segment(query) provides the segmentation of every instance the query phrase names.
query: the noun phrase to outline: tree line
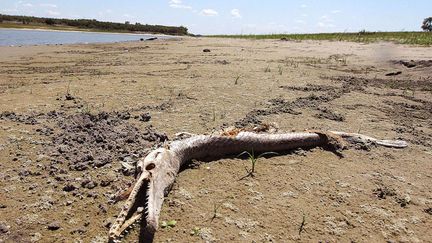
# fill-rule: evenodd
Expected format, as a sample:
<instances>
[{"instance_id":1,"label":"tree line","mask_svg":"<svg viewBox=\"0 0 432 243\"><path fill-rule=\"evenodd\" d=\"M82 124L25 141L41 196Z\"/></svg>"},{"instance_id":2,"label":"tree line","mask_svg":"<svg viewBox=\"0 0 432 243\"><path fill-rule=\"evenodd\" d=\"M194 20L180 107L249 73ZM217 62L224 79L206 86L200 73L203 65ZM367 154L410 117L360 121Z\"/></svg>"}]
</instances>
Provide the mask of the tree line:
<instances>
[{"instance_id":1,"label":"tree line","mask_svg":"<svg viewBox=\"0 0 432 243\"><path fill-rule=\"evenodd\" d=\"M26 25L27 24L49 25L53 26L55 25L68 26L85 29L93 29L106 31L135 32L142 32L157 33L173 35L188 35L188 29L182 26L178 27L174 26L152 25L136 23L132 24L127 21L124 23L107 22L103 21L98 21L95 19L68 19L48 18L42 17L24 16L8 15L0 14L0 22L15 22Z\"/></svg>"}]
</instances>

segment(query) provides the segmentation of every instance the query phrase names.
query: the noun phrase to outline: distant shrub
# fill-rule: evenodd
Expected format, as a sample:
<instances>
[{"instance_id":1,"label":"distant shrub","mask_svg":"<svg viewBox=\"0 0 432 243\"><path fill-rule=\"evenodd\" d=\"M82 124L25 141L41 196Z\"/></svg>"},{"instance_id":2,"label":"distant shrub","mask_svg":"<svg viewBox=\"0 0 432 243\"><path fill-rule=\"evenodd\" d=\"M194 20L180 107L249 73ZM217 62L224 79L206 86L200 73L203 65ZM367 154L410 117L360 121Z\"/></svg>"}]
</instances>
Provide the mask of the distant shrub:
<instances>
[{"instance_id":1,"label":"distant shrub","mask_svg":"<svg viewBox=\"0 0 432 243\"><path fill-rule=\"evenodd\" d=\"M49 18L45 20L45 23L48 25L54 25L55 23L56 22L52 19Z\"/></svg>"},{"instance_id":2,"label":"distant shrub","mask_svg":"<svg viewBox=\"0 0 432 243\"><path fill-rule=\"evenodd\" d=\"M429 18L425 18L422 24L421 28L425 31L430 31L428 32L432 31L432 17L427 17Z\"/></svg>"},{"instance_id":3,"label":"distant shrub","mask_svg":"<svg viewBox=\"0 0 432 243\"><path fill-rule=\"evenodd\" d=\"M99 21L95 19L68 19L46 18L37 17L29 16L22 16L8 15L0 14L0 22L20 22L24 24L34 24L59 25L70 26L78 28L89 29L93 29L107 31L128 32L139 32L160 33L174 35L188 35L188 29L183 26L178 27L174 26L152 25L136 23L137 24L130 24L129 20L124 23L107 22Z\"/></svg>"}]
</instances>

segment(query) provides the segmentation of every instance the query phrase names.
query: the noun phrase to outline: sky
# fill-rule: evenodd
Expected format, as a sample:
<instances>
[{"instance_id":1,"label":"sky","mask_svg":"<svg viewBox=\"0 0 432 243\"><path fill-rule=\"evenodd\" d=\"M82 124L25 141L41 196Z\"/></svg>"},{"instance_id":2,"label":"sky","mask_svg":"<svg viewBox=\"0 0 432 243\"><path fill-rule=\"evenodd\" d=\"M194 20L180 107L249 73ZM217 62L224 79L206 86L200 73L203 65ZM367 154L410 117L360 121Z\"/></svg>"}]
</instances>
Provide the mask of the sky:
<instances>
[{"instance_id":1,"label":"sky","mask_svg":"<svg viewBox=\"0 0 432 243\"><path fill-rule=\"evenodd\" d=\"M67 18L84 18L115 22L125 22L147 24L156 24L187 27L190 33L199 34L261 34L284 33L351 32L355 32L363 30L372 31L419 31L423 19L432 15L432 0L212 0L79 0L0 0L0 13L14 15L28 15L42 17Z\"/></svg>"}]
</instances>

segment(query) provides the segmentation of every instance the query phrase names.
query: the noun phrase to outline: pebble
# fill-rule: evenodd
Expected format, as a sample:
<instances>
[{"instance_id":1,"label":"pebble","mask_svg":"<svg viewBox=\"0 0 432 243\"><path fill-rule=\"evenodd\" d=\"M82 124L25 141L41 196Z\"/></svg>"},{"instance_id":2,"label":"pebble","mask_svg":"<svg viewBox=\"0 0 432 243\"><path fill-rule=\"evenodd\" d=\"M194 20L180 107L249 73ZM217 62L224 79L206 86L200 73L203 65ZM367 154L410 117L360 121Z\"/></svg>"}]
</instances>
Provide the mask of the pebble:
<instances>
[{"instance_id":1,"label":"pebble","mask_svg":"<svg viewBox=\"0 0 432 243\"><path fill-rule=\"evenodd\" d=\"M81 184L81 186L88 189L92 189L96 187L97 185L98 184L89 178L88 178L84 180L83 180Z\"/></svg>"},{"instance_id":2,"label":"pebble","mask_svg":"<svg viewBox=\"0 0 432 243\"><path fill-rule=\"evenodd\" d=\"M32 232L30 241L32 242L36 242L41 240L42 238L42 234L38 232L34 233L33 234Z\"/></svg>"},{"instance_id":3,"label":"pebble","mask_svg":"<svg viewBox=\"0 0 432 243\"><path fill-rule=\"evenodd\" d=\"M54 231L60 229L60 223L57 221L51 223L47 226L48 230L50 230Z\"/></svg>"},{"instance_id":4,"label":"pebble","mask_svg":"<svg viewBox=\"0 0 432 243\"><path fill-rule=\"evenodd\" d=\"M63 187L63 191L69 192L72 191L73 191L78 188L74 187L76 186L72 184L68 184Z\"/></svg>"},{"instance_id":5,"label":"pebble","mask_svg":"<svg viewBox=\"0 0 432 243\"><path fill-rule=\"evenodd\" d=\"M3 223L0 223L0 233L3 234L8 233L10 228L11 227Z\"/></svg>"}]
</instances>

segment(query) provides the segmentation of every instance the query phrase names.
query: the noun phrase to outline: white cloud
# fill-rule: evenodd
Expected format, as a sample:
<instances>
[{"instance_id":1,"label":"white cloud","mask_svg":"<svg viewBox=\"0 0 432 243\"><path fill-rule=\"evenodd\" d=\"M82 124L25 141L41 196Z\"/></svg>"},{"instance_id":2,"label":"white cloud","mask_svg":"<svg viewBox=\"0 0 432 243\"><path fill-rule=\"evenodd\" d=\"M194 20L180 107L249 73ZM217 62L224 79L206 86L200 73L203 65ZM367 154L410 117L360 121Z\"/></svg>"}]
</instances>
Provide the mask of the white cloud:
<instances>
[{"instance_id":1,"label":"white cloud","mask_svg":"<svg viewBox=\"0 0 432 243\"><path fill-rule=\"evenodd\" d=\"M184 9L192 9L192 7L187 5L184 5L182 2L182 0L171 0L169 1L169 5L171 8Z\"/></svg>"},{"instance_id":2,"label":"white cloud","mask_svg":"<svg viewBox=\"0 0 432 243\"><path fill-rule=\"evenodd\" d=\"M326 22L333 22L333 21L328 15L324 15L320 17L322 18L321 19Z\"/></svg>"},{"instance_id":3,"label":"white cloud","mask_svg":"<svg viewBox=\"0 0 432 243\"><path fill-rule=\"evenodd\" d=\"M1 12L8 13L15 13L19 11L16 9L5 9Z\"/></svg>"},{"instance_id":4,"label":"white cloud","mask_svg":"<svg viewBox=\"0 0 432 243\"><path fill-rule=\"evenodd\" d=\"M335 26L334 21L331 16L327 15L324 15L320 17L320 21L317 24L318 27L323 28L334 28Z\"/></svg>"},{"instance_id":5,"label":"white cloud","mask_svg":"<svg viewBox=\"0 0 432 243\"><path fill-rule=\"evenodd\" d=\"M305 4L303 4L299 7L303 8L307 8L308 6Z\"/></svg>"},{"instance_id":6,"label":"white cloud","mask_svg":"<svg viewBox=\"0 0 432 243\"><path fill-rule=\"evenodd\" d=\"M306 24L306 21L298 19L297 19L293 21L296 23L301 24Z\"/></svg>"},{"instance_id":7,"label":"white cloud","mask_svg":"<svg viewBox=\"0 0 432 243\"><path fill-rule=\"evenodd\" d=\"M200 13L200 15L205 16L211 16L209 17L217 16L218 14L218 12L212 9L203 9Z\"/></svg>"},{"instance_id":8,"label":"white cloud","mask_svg":"<svg viewBox=\"0 0 432 243\"><path fill-rule=\"evenodd\" d=\"M51 16L56 16L60 15L60 13L56 11L48 10L47 9L46 13Z\"/></svg>"},{"instance_id":9,"label":"white cloud","mask_svg":"<svg viewBox=\"0 0 432 243\"><path fill-rule=\"evenodd\" d=\"M230 11L232 17L235 18L242 18L242 17L239 10L237 9L232 9L231 12Z\"/></svg>"},{"instance_id":10,"label":"white cloud","mask_svg":"<svg viewBox=\"0 0 432 243\"><path fill-rule=\"evenodd\" d=\"M53 8L57 8L57 5L53 4L46 3L42 3L40 4L39 5L39 6L44 7Z\"/></svg>"},{"instance_id":11,"label":"white cloud","mask_svg":"<svg viewBox=\"0 0 432 243\"><path fill-rule=\"evenodd\" d=\"M97 14L101 17L105 17L111 14L112 13L114 12L110 9L106 9L102 11L97 12L99 13Z\"/></svg>"},{"instance_id":12,"label":"white cloud","mask_svg":"<svg viewBox=\"0 0 432 243\"><path fill-rule=\"evenodd\" d=\"M33 4L29 3L23 3L22 6L25 7L33 7Z\"/></svg>"},{"instance_id":13,"label":"white cloud","mask_svg":"<svg viewBox=\"0 0 432 243\"><path fill-rule=\"evenodd\" d=\"M331 11L332 14L336 14L341 13L341 10L335 10Z\"/></svg>"},{"instance_id":14,"label":"white cloud","mask_svg":"<svg viewBox=\"0 0 432 243\"><path fill-rule=\"evenodd\" d=\"M331 23L319 22L317 23L318 27L323 28L331 28L335 27L335 25Z\"/></svg>"}]
</instances>

